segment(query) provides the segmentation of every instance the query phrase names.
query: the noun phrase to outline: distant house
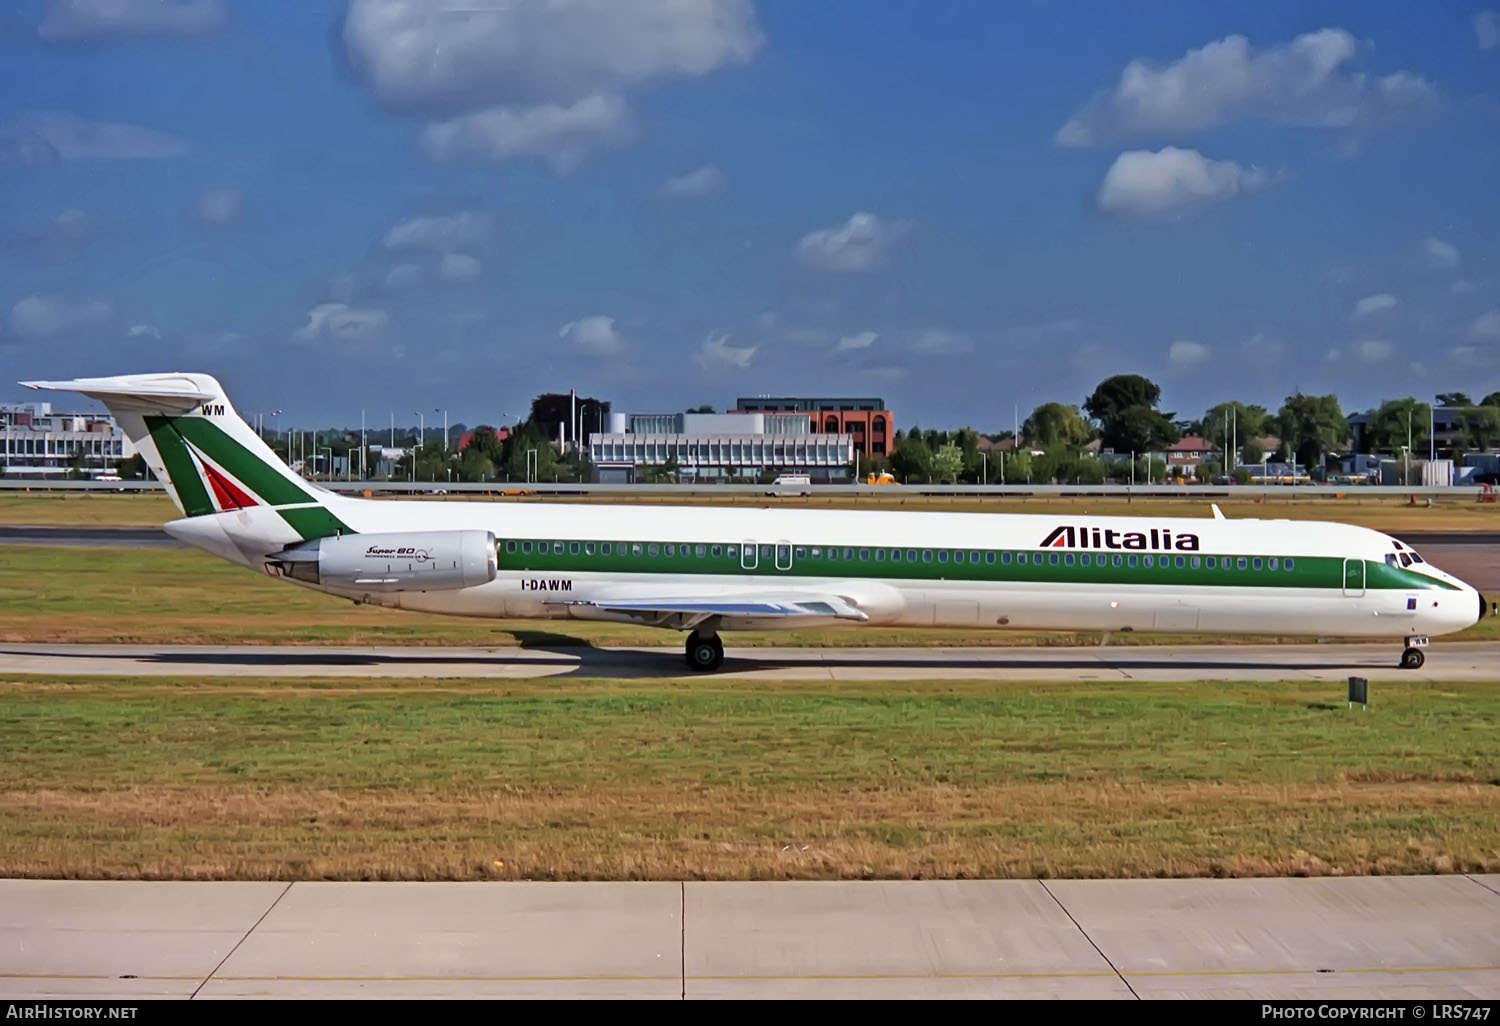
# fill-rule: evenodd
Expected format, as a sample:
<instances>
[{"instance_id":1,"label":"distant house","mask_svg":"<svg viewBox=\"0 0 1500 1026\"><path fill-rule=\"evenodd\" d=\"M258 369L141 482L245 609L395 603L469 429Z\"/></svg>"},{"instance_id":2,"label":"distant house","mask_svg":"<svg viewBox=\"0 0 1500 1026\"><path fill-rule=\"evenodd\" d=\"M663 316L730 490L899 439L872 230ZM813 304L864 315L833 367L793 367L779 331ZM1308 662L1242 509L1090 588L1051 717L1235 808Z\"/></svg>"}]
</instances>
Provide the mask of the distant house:
<instances>
[{"instance_id":1,"label":"distant house","mask_svg":"<svg viewBox=\"0 0 1500 1026\"><path fill-rule=\"evenodd\" d=\"M1166 455L1168 467L1179 467L1195 476L1197 467L1205 460L1218 454L1220 450L1202 437L1188 435L1166 448Z\"/></svg>"},{"instance_id":2,"label":"distant house","mask_svg":"<svg viewBox=\"0 0 1500 1026\"><path fill-rule=\"evenodd\" d=\"M457 449L460 452L464 451L473 442L475 431L468 431L461 435L458 442ZM497 429L489 428L487 424L479 426L494 431L498 441L503 442L509 438L510 432L509 428L503 427Z\"/></svg>"}]
</instances>

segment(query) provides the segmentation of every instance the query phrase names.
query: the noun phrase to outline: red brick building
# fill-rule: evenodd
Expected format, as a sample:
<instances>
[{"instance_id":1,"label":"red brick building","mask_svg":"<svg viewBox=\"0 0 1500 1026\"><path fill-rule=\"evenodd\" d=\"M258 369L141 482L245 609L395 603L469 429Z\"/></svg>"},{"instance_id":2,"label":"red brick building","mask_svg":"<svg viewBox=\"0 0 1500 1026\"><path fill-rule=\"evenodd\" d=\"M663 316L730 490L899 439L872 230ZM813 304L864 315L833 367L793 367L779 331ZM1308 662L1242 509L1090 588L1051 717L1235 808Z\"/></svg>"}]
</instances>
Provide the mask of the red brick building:
<instances>
[{"instance_id":1,"label":"red brick building","mask_svg":"<svg viewBox=\"0 0 1500 1026\"><path fill-rule=\"evenodd\" d=\"M883 399L871 398L740 397L734 412L778 413L803 413L809 417L812 432L818 434L850 434L856 449L867 457L887 458L892 450L895 430L892 411L886 409Z\"/></svg>"}]
</instances>

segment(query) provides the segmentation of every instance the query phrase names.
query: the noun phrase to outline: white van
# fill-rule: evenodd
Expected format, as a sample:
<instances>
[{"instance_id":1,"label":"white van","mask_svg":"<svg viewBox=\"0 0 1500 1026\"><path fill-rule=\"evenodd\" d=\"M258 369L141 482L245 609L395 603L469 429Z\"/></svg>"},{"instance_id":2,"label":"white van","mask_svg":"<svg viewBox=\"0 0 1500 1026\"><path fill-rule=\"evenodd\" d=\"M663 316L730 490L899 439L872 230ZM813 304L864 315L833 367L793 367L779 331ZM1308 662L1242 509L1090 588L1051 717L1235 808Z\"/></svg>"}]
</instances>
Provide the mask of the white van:
<instances>
[{"instance_id":1,"label":"white van","mask_svg":"<svg viewBox=\"0 0 1500 1026\"><path fill-rule=\"evenodd\" d=\"M796 474L784 474L779 476L773 481L773 485L777 490L767 492L768 495L788 494L811 495L811 487L797 487L792 491L786 490L798 486L810 486L811 480L810 475Z\"/></svg>"}]
</instances>

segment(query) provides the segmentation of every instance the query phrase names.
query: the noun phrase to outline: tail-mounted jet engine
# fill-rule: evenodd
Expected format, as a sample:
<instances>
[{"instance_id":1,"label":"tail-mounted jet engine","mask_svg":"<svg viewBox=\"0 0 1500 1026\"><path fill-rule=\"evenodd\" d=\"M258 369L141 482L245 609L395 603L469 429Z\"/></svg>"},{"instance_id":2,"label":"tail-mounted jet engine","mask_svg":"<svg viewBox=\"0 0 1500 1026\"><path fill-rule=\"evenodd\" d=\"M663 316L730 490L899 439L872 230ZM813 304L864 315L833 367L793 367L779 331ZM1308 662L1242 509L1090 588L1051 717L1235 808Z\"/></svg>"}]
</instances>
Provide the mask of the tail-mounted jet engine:
<instances>
[{"instance_id":1,"label":"tail-mounted jet engine","mask_svg":"<svg viewBox=\"0 0 1500 1026\"><path fill-rule=\"evenodd\" d=\"M294 579L327 587L385 591L423 591L452 590L485 584L495 579L497 572L497 542L492 532L471 530L377 534L354 534L318 539L282 550L268 559L268 569Z\"/></svg>"}]
</instances>

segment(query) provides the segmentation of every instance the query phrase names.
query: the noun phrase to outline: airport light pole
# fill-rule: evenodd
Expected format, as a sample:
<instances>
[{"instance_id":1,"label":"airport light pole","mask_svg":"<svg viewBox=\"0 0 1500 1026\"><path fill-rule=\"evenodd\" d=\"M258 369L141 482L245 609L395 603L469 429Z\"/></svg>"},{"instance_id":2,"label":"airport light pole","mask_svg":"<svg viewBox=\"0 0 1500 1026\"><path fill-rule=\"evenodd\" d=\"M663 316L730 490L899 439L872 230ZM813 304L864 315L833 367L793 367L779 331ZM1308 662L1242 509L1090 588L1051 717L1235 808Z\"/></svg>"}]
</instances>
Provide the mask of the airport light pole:
<instances>
[{"instance_id":1,"label":"airport light pole","mask_svg":"<svg viewBox=\"0 0 1500 1026\"><path fill-rule=\"evenodd\" d=\"M442 409L444 423L442 447L445 454L448 440L448 426L447 409ZM439 412L439 408L434 408L434 413Z\"/></svg>"},{"instance_id":2,"label":"airport light pole","mask_svg":"<svg viewBox=\"0 0 1500 1026\"><path fill-rule=\"evenodd\" d=\"M987 452L981 452L982 462L982 485L987 485Z\"/></svg>"}]
</instances>

